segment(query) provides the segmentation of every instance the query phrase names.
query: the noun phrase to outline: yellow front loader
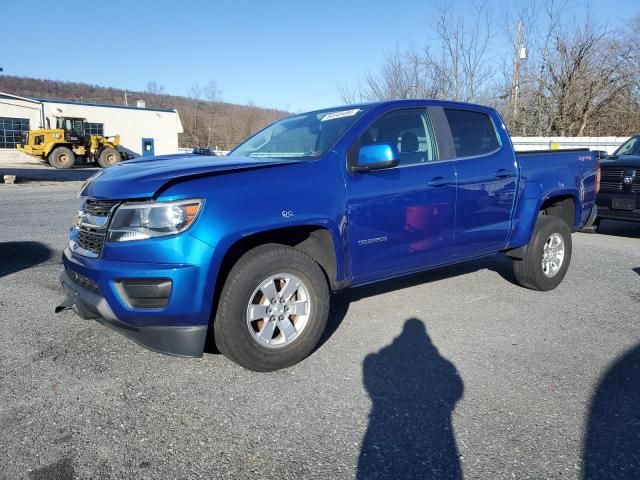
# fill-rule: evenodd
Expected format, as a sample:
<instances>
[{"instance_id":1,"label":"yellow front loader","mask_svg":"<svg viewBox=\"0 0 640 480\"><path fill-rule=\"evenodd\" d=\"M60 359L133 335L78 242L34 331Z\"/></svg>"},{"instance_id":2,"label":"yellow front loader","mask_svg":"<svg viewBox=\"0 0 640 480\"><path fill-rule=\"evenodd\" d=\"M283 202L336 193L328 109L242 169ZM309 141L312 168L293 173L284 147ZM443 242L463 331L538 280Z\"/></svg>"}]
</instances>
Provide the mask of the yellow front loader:
<instances>
[{"instance_id":1,"label":"yellow front loader","mask_svg":"<svg viewBox=\"0 0 640 480\"><path fill-rule=\"evenodd\" d=\"M107 167L119 162L128 158L126 154L118 150L120 142L120 136L106 137L99 135L85 135L85 118L76 118L62 117L57 119L56 129L46 128L31 130L25 133L24 143L17 146L18 150L47 162L56 168L63 169L72 167L76 162L76 158L85 162L96 162L103 167Z\"/></svg>"}]
</instances>

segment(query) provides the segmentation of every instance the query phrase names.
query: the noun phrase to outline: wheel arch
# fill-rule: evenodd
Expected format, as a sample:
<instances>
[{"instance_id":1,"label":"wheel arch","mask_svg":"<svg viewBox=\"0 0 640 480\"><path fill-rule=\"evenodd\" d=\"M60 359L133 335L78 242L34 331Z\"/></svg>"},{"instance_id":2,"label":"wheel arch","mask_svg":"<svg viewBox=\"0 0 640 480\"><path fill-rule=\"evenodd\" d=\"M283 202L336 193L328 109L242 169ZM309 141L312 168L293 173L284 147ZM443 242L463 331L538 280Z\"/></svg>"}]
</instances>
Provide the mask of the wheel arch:
<instances>
[{"instance_id":1,"label":"wheel arch","mask_svg":"<svg viewBox=\"0 0 640 480\"><path fill-rule=\"evenodd\" d=\"M44 154L45 158L49 159L48 158L57 148L62 147L67 148L73 152L72 144L68 143L57 143L51 142L53 143L48 143L45 145Z\"/></svg>"},{"instance_id":2,"label":"wheel arch","mask_svg":"<svg viewBox=\"0 0 640 480\"><path fill-rule=\"evenodd\" d=\"M211 348L215 343L212 326L217 312L219 299L227 277L234 265L244 253L260 245L271 244L287 245L300 250L308 255L319 264L326 277L330 290L338 290L348 285L347 281L342 279L344 273L340 267L341 258L338 241L333 231L325 225L313 224L304 224L275 228L267 228L244 235L232 241L224 251L215 279L210 320L208 331L207 345Z\"/></svg>"},{"instance_id":3,"label":"wheel arch","mask_svg":"<svg viewBox=\"0 0 640 480\"><path fill-rule=\"evenodd\" d=\"M338 262L336 246L333 234L326 226L314 225L297 225L277 228L267 229L252 233L235 240L226 250L221 262L216 281L217 291L221 289L228 274L233 266L242 255L251 249L261 245L270 244L277 244L289 246L300 250L308 255L319 264L326 276L331 289L339 289L341 284L339 279Z\"/></svg>"},{"instance_id":4,"label":"wheel arch","mask_svg":"<svg viewBox=\"0 0 640 480\"><path fill-rule=\"evenodd\" d=\"M545 215L557 217L565 221L571 230L574 230L579 223L576 197L572 194L567 193L563 194L549 196L543 200L539 208L539 212L544 212Z\"/></svg>"},{"instance_id":5,"label":"wheel arch","mask_svg":"<svg viewBox=\"0 0 640 480\"><path fill-rule=\"evenodd\" d=\"M512 252L512 256L520 256L522 252L526 252L526 246L532 237L537 219L541 214L559 217L566 222L571 231L575 231L580 222L580 216L581 212L579 208L578 191L570 189L563 189L548 192L536 199L532 198L525 198L515 214L514 230L511 235L505 252Z\"/></svg>"}]
</instances>

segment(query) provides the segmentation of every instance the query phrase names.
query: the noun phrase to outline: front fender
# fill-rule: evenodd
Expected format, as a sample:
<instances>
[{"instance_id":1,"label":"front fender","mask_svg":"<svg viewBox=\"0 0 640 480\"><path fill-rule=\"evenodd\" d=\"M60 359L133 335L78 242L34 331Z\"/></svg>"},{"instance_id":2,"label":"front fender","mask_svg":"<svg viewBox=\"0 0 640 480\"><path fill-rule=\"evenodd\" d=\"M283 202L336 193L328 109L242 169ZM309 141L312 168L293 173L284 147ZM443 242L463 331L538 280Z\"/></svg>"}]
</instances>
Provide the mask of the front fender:
<instances>
[{"instance_id":1,"label":"front fender","mask_svg":"<svg viewBox=\"0 0 640 480\"><path fill-rule=\"evenodd\" d=\"M172 185L161 193L161 199L170 200L199 197L205 200L203 210L189 232L195 237L213 247L214 251L210 274L212 282L217 278L225 256L236 243L250 236L287 228L306 227L317 227L329 231L334 246L336 282L340 283L349 277L346 249L346 193L338 161L305 162L261 169L249 170L190 180Z\"/></svg>"},{"instance_id":2,"label":"front fender","mask_svg":"<svg viewBox=\"0 0 640 480\"><path fill-rule=\"evenodd\" d=\"M214 259L221 263L224 257L234 245L248 237L261 234L267 234L275 231L289 228L304 227L308 227L325 229L330 233L334 248L334 252L336 260L336 280L339 282L344 281L346 277L345 264L345 254L344 247L345 243L343 239L337 224L327 219L317 218L309 218L307 219L299 219L293 222L271 222L237 230L233 229L228 230L216 239L210 236L206 238L196 237L216 248L215 251ZM196 232L193 236L197 236Z\"/></svg>"},{"instance_id":3,"label":"front fender","mask_svg":"<svg viewBox=\"0 0 640 480\"><path fill-rule=\"evenodd\" d=\"M72 146L65 144L49 141L45 143L42 151L44 156L48 157L51 152L57 147L62 146L69 148Z\"/></svg>"}]
</instances>

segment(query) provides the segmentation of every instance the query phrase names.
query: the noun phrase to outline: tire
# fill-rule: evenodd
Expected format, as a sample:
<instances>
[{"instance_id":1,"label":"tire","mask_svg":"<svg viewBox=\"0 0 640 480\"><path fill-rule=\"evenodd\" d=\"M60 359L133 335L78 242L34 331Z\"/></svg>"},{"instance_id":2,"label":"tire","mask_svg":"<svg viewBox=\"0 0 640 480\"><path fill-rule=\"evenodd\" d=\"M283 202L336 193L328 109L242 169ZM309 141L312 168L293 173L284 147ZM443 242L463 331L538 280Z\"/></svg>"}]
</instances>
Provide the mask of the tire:
<instances>
[{"instance_id":1,"label":"tire","mask_svg":"<svg viewBox=\"0 0 640 480\"><path fill-rule=\"evenodd\" d=\"M70 168L74 165L75 161L75 155L72 150L66 147L57 147L49 154L48 159L49 163L54 167L58 169L66 169Z\"/></svg>"},{"instance_id":2,"label":"tire","mask_svg":"<svg viewBox=\"0 0 640 480\"><path fill-rule=\"evenodd\" d=\"M250 370L264 372L277 370L296 364L308 356L318 343L326 326L329 312L330 293L324 273L316 262L304 253L291 247L273 244L256 247L244 254L233 267L226 280L219 300L217 313L213 323L215 343L219 351L233 361ZM286 288L289 283L296 286L290 302L269 301L281 295L288 296L292 291ZM300 311L300 316L285 312Z\"/></svg>"},{"instance_id":3,"label":"tire","mask_svg":"<svg viewBox=\"0 0 640 480\"><path fill-rule=\"evenodd\" d=\"M106 148L102 150L98 158L98 162L101 167L106 168L120 162L122 158L121 154L114 148Z\"/></svg>"},{"instance_id":4,"label":"tire","mask_svg":"<svg viewBox=\"0 0 640 480\"><path fill-rule=\"evenodd\" d=\"M526 251L525 258L521 259L514 259L513 263L516 280L522 287L540 291L548 291L557 287L562 281L566 274L571 260L572 246L571 232L567 224L557 217L549 216L539 216L533 234ZM548 262L543 267L545 250L550 254L554 263ZM554 246L559 238L563 244ZM552 266L559 263L557 270ZM560 250L563 258L559 259Z\"/></svg>"}]
</instances>

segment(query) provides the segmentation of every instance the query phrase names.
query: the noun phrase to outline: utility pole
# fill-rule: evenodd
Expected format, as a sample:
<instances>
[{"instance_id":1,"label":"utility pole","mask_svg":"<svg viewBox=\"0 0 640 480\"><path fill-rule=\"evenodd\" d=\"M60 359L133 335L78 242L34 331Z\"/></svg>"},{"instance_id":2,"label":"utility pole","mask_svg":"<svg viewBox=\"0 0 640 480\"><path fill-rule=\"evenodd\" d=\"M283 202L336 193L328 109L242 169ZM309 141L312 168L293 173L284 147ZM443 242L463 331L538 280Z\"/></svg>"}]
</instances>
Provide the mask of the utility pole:
<instances>
[{"instance_id":1,"label":"utility pole","mask_svg":"<svg viewBox=\"0 0 640 480\"><path fill-rule=\"evenodd\" d=\"M124 105L127 106L128 106L127 92L125 89L124 94Z\"/></svg>"},{"instance_id":2,"label":"utility pole","mask_svg":"<svg viewBox=\"0 0 640 480\"><path fill-rule=\"evenodd\" d=\"M512 115L514 123L517 116L518 110L519 83L520 67L520 60L526 59L526 51L522 45L522 20L519 18L517 26L515 42L515 53L514 57L511 90L511 95L510 104Z\"/></svg>"}]
</instances>

